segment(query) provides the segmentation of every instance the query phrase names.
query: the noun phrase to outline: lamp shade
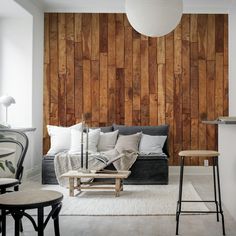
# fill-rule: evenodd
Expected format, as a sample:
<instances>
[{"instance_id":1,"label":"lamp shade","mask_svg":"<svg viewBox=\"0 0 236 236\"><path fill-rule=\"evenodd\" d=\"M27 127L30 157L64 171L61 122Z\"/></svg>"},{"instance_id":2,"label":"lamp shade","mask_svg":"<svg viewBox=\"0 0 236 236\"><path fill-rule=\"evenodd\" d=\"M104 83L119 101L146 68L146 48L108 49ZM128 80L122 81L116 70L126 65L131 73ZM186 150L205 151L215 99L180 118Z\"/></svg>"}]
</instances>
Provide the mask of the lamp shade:
<instances>
[{"instance_id":1,"label":"lamp shade","mask_svg":"<svg viewBox=\"0 0 236 236\"><path fill-rule=\"evenodd\" d=\"M0 99L0 104L1 104L6 107L9 107L10 105L15 103L15 99L11 96L9 96L3 95L5 96L1 96Z\"/></svg>"},{"instance_id":2,"label":"lamp shade","mask_svg":"<svg viewBox=\"0 0 236 236\"><path fill-rule=\"evenodd\" d=\"M127 17L130 23L135 30L144 35L154 37L158 37L163 36L169 33L176 28L180 21L182 16L183 10L183 0L126 0L125 4Z\"/></svg>"}]
</instances>

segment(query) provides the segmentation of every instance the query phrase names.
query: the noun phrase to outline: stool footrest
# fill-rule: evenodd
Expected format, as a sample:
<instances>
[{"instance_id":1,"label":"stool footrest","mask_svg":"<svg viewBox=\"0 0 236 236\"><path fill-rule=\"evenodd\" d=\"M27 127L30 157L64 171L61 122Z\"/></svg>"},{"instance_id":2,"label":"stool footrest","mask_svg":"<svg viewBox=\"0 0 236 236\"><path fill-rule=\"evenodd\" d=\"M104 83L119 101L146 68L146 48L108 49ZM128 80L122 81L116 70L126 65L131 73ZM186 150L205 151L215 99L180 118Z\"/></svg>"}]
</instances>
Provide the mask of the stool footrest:
<instances>
[{"instance_id":1,"label":"stool footrest","mask_svg":"<svg viewBox=\"0 0 236 236\"><path fill-rule=\"evenodd\" d=\"M210 214L216 213L218 212L216 211L180 211L182 212L177 212L178 214L185 213L190 213L197 214L201 213ZM218 213L222 213L220 212L219 212Z\"/></svg>"},{"instance_id":2,"label":"stool footrest","mask_svg":"<svg viewBox=\"0 0 236 236\"><path fill-rule=\"evenodd\" d=\"M197 202L202 203L200 202L213 203L219 203L213 200L181 200L181 202L191 203L192 202ZM178 201L178 203L179 203L179 202Z\"/></svg>"}]
</instances>

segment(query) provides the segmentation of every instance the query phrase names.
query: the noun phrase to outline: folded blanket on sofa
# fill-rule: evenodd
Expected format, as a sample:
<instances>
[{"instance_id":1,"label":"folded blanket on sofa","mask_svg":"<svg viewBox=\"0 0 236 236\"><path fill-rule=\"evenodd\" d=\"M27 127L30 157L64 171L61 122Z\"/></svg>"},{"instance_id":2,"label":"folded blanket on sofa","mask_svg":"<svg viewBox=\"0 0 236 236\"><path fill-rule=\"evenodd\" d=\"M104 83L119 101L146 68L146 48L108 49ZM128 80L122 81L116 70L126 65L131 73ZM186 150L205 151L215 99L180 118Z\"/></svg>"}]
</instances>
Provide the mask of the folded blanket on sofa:
<instances>
[{"instance_id":1,"label":"folded blanket on sofa","mask_svg":"<svg viewBox=\"0 0 236 236\"><path fill-rule=\"evenodd\" d=\"M88 162L88 169L90 170L94 170L99 171L104 169L104 168L112 163L118 171L121 170L129 170L136 160L138 155L136 152L125 151L119 152L115 149L113 149L108 151L100 153L94 153L89 155ZM68 179L62 178L61 179L61 175L71 170L77 170L77 171L81 170L81 156L80 154L76 155L72 155L67 153L60 153L55 156L54 163L56 176L58 181L61 186L67 187L68 185ZM90 180L88 179L82 179L82 182L86 182Z\"/></svg>"}]
</instances>

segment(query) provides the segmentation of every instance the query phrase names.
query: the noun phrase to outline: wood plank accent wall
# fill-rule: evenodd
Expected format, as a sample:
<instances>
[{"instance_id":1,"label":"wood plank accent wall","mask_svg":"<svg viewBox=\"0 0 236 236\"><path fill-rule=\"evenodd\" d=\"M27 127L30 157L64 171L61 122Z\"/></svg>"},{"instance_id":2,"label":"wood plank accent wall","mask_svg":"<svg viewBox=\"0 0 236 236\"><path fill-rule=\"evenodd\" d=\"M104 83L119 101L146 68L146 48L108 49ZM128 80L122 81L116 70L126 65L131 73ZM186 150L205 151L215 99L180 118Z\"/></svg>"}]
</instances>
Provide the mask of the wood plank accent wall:
<instances>
[{"instance_id":1,"label":"wood plank accent wall","mask_svg":"<svg viewBox=\"0 0 236 236\"><path fill-rule=\"evenodd\" d=\"M182 149L217 149L217 132L216 127L202 124L201 120L207 119L211 120L223 115L228 115L228 15L200 14L187 14L182 17L182 21L174 31L164 37L156 38L149 38L142 35L133 30L124 14L82 14L46 13L45 18L44 103L44 151L48 151L49 141L46 130L46 124L69 126L81 121L81 114L85 112L87 121L91 126L100 126L109 125L113 123L131 125L158 125L168 123L170 127L169 147L170 151L170 165L177 165L179 161L177 153ZM203 165L203 160L188 158L187 165Z\"/></svg>"}]
</instances>

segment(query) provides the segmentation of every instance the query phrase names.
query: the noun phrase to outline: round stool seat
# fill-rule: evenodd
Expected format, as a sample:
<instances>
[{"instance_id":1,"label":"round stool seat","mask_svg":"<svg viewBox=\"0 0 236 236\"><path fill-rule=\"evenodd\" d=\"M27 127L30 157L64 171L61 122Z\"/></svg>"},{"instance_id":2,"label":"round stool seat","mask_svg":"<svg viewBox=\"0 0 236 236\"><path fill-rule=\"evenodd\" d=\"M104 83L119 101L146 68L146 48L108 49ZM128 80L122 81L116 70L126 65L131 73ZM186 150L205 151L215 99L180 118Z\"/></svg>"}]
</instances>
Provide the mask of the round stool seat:
<instances>
[{"instance_id":1,"label":"round stool seat","mask_svg":"<svg viewBox=\"0 0 236 236\"><path fill-rule=\"evenodd\" d=\"M2 212L1 218L2 222L2 236L6 236L6 215L11 214L14 219L15 223L15 236L20 236L20 231L21 219L25 216L33 223L34 229L38 232L38 236L44 236L44 230L50 218L52 218L54 222L54 226L55 236L60 236L59 225L59 214L62 206L62 202L63 196L60 192L48 190L31 190L29 191L24 191L14 192L6 194L0 195L0 208ZM37 224L33 217L28 214L28 213L24 211L30 209L37 209ZM52 208L45 221L44 219L44 208L50 206Z\"/></svg>"},{"instance_id":2,"label":"round stool seat","mask_svg":"<svg viewBox=\"0 0 236 236\"><path fill-rule=\"evenodd\" d=\"M0 189L5 188L7 188L15 186L19 184L19 180L18 179L10 178L0 178Z\"/></svg>"},{"instance_id":3,"label":"round stool seat","mask_svg":"<svg viewBox=\"0 0 236 236\"><path fill-rule=\"evenodd\" d=\"M216 151L208 150L184 150L179 152L179 156L184 157L215 157L220 155L220 153Z\"/></svg>"},{"instance_id":4,"label":"round stool seat","mask_svg":"<svg viewBox=\"0 0 236 236\"><path fill-rule=\"evenodd\" d=\"M56 204L62 201L63 197L64 196L60 193L56 191L46 190L36 190L32 191L24 191L14 192L2 195L0 195L0 208L8 209L11 208L26 209L30 209L49 206Z\"/></svg>"}]
</instances>

